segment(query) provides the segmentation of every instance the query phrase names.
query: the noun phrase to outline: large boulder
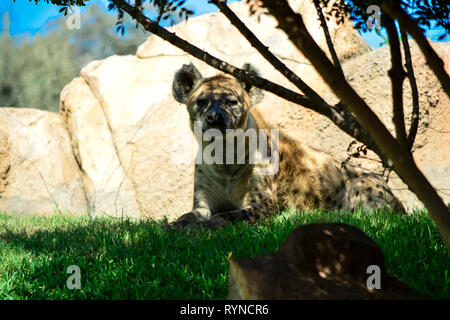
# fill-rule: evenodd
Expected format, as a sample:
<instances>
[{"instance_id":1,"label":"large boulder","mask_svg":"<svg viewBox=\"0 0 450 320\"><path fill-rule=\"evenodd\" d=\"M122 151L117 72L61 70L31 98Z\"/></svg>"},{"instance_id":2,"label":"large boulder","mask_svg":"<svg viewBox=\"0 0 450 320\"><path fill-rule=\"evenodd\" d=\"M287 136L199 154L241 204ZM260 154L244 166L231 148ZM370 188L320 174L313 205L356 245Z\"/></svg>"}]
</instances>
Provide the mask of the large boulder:
<instances>
[{"instance_id":1,"label":"large boulder","mask_svg":"<svg viewBox=\"0 0 450 320\"><path fill-rule=\"evenodd\" d=\"M424 297L398 280L388 272L384 264L384 257L382 251L374 241L357 228L343 223L322 223L305 225L294 229L275 254L268 254L253 258L232 258L229 263L229 284L228 299L249 300L329 299L419 299Z\"/></svg>"},{"instance_id":2,"label":"large boulder","mask_svg":"<svg viewBox=\"0 0 450 320\"><path fill-rule=\"evenodd\" d=\"M151 36L138 50L136 56L113 56L101 61L93 61L81 71L80 75L64 88L61 95L60 112L67 124L77 160L81 165L88 200L94 215L101 214L135 217L173 218L192 209L194 161L197 145L189 127L188 115L184 107L173 99L171 91L174 72L184 64L193 61L204 75L214 75L217 71L155 36ZM187 22L174 26L171 31L224 60L239 66L248 61L260 66L264 75L279 83L293 88L284 77L264 61L260 56L221 14L213 13L191 19ZM303 75L306 81L322 93L330 96L317 74L282 32L276 29L276 22L272 17L262 15L260 23L257 16L249 16L247 6L243 3L235 3L230 6L259 37L273 48L275 53L297 73ZM342 60L369 51L369 47L347 23L340 26L332 25L332 34L348 35L350 40L338 52ZM323 36L315 18L309 17L307 23L314 35L320 40ZM268 95L265 103L272 106L286 103L273 95ZM308 8L310 1L296 1L294 5Z\"/></svg>"},{"instance_id":3,"label":"large boulder","mask_svg":"<svg viewBox=\"0 0 450 320\"><path fill-rule=\"evenodd\" d=\"M86 215L87 203L79 167L73 155L70 140L63 119L56 114L44 111L32 109L0 108L0 211L26 215L49 215L59 212L69 215Z\"/></svg>"},{"instance_id":4,"label":"large boulder","mask_svg":"<svg viewBox=\"0 0 450 320\"><path fill-rule=\"evenodd\" d=\"M243 57L258 53L222 13L218 12L192 18L169 29L180 37L215 56L230 63L234 57ZM259 39L276 55L284 60L292 60L299 64L311 65L306 59L289 40L285 33L277 27L278 23L275 18L259 10L251 15L245 0L228 5L232 10ZM331 19L326 23L334 43L336 52L341 61L354 57L372 50L353 27L352 22L345 18L341 24ZM294 11L301 13L305 24L314 39L325 52L329 52L316 10L312 2L308 0L290 0L290 4ZM157 37L149 37L146 42L139 47L136 55L140 58L146 58L169 55L185 55L186 53L167 42Z\"/></svg>"},{"instance_id":5,"label":"large boulder","mask_svg":"<svg viewBox=\"0 0 450 320\"><path fill-rule=\"evenodd\" d=\"M132 217L139 217L139 206L136 200L134 185L127 176L123 169L116 145L99 101L82 78L75 78L66 88L71 88L70 90L62 89L61 96L60 113L66 121L74 152L77 161L83 169L82 174L90 211L93 216L101 214L119 217L123 216Z\"/></svg>"},{"instance_id":6,"label":"large boulder","mask_svg":"<svg viewBox=\"0 0 450 320\"><path fill-rule=\"evenodd\" d=\"M76 156L83 169L83 174L89 201L95 209L94 215L101 214L132 217L149 216L153 218L169 217L188 211L192 205L193 181L193 164L195 142L191 138L187 115L170 96L171 81L169 73L164 73L170 59L163 63L131 56L121 57L114 56L101 62L93 62L81 71L81 77L74 80L61 93L61 113L67 121ZM184 149L186 145L191 147L192 151Z\"/></svg>"}]
</instances>

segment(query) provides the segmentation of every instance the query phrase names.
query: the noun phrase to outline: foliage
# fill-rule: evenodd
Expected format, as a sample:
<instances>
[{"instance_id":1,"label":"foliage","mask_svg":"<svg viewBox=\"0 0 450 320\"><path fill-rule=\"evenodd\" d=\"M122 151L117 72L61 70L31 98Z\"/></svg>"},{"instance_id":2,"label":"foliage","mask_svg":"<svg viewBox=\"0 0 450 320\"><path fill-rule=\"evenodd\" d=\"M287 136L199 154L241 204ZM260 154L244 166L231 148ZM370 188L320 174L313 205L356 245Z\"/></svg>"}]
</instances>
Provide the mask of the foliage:
<instances>
[{"instance_id":1,"label":"foliage","mask_svg":"<svg viewBox=\"0 0 450 320\"><path fill-rule=\"evenodd\" d=\"M0 216L0 299L225 299L227 294L228 257L254 257L267 253L273 253L286 238L292 229L303 224L322 222L344 222L358 227L376 241L384 252L387 269L417 290L433 298L450 299L449 254L438 234L436 228L426 212L416 212L410 215L394 215L388 212L365 214L360 212L341 214L316 210L312 212L284 212L253 225L242 223L215 231L197 230L190 234L161 230L162 223L149 220L132 221L124 219L99 218L92 220L88 218L76 218L59 215L50 218L38 217L17 217L5 214ZM69 276L66 272L69 265L78 265L81 270L81 290L69 290L66 286L66 281Z\"/></svg>"},{"instance_id":2,"label":"foliage","mask_svg":"<svg viewBox=\"0 0 450 320\"><path fill-rule=\"evenodd\" d=\"M144 11L146 5L154 8L158 11L158 15L156 19L155 19L157 23L160 23L161 19L164 20L170 19L170 26L174 25L177 21L176 15L178 12L178 19L184 19L187 21L189 16L193 15L194 12L190 10L183 7L187 0L135 0L133 4L134 8L142 12ZM124 13L117 5L118 0L109 0L108 11L117 11L116 31L123 35L125 32L125 26L123 22L124 17ZM136 23L136 28L138 25Z\"/></svg>"},{"instance_id":3,"label":"foliage","mask_svg":"<svg viewBox=\"0 0 450 320\"><path fill-rule=\"evenodd\" d=\"M76 47L68 43L62 32L54 32L47 36L36 35L32 40L27 37L18 45L8 34L4 33L0 38L0 70L2 70L2 76L0 79L0 106L27 107L31 107L49 110L56 111L58 106L59 94L64 85L77 75L80 66L76 54Z\"/></svg>"},{"instance_id":4,"label":"foliage","mask_svg":"<svg viewBox=\"0 0 450 320\"><path fill-rule=\"evenodd\" d=\"M435 22L436 26L444 28L446 32L440 36L441 41L450 31L450 5L448 0L402 0L400 2L402 7L415 18L418 25L430 28L431 26L431 20ZM328 13L337 17L339 21L343 21L344 15L348 13L350 17L355 23L355 27L364 32L368 31L366 22L369 18L370 12L368 14L367 10L370 5L377 5L381 8L381 3L385 0L337 0L332 5ZM327 7L329 0L320 0L323 5Z\"/></svg>"},{"instance_id":5,"label":"foliage","mask_svg":"<svg viewBox=\"0 0 450 320\"><path fill-rule=\"evenodd\" d=\"M0 70L2 70L2 76L0 80L0 106L27 107L37 108L56 112L58 109L59 95L64 86L79 74L80 69L92 60L105 58L115 54L121 55L135 54L138 46L148 37L147 33L133 27L134 26L129 20L125 22L130 31L125 37L121 37L115 33L113 28L116 18L108 15L97 5L93 4L82 15L82 27L77 30L69 30L66 26L66 19L62 17L47 24L43 33L34 37L26 36L17 42L6 29L0 37Z\"/></svg>"}]
</instances>

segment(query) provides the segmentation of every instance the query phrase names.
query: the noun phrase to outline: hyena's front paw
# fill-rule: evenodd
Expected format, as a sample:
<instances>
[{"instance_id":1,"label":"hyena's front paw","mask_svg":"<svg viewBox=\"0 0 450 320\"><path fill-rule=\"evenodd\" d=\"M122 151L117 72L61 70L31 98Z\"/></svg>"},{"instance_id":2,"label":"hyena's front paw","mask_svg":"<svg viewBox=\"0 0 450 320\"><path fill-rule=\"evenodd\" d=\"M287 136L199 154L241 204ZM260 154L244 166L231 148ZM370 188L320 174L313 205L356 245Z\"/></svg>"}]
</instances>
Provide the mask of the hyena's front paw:
<instances>
[{"instance_id":1,"label":"hyena's front paw","mask_svg":"<svg viewBox=\"0 0 450 320\"><path fill-rule=\"evenodd\" d=\"M193 213L189 212L189 213L184 214L177 219L177 220L166 225L163 229L167 230L188 231L194 228L194 227L198 227L204 225L205 223L198 220Z\"/></svg>"},{"instance_id":2,"label":"hyena's front paw","mask_svg":"<svg viewBox=\"0 0 450 320\"><path fill-rule=\"evenodd\" d=\"M208 228L211 229L217 229L222 228L231 224L231 222L220 215L214 215L208 223Z\"/></svg>"}]
</instances>

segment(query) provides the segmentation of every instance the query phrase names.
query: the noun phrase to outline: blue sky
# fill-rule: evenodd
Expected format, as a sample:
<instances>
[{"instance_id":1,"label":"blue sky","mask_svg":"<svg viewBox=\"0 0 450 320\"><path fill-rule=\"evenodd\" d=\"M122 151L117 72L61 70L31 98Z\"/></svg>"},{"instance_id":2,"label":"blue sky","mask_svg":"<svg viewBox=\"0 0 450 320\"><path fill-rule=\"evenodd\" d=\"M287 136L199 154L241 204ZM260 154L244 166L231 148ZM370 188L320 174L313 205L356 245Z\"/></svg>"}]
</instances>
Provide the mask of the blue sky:
<instances>
[{"instance_id":1,"label":"blue sky","mask_svg":"<svg viewBox=\"0 0 450 320\"><path fill-rule=\"evenodd\" d=\"M10 33L14 35L17 34L29 33L34 34L41 32L45 23L51 19L56 18L62 14L58 13L60 8L56 5L48 4L44 1L39 2L37 5L28 0L16 0L15 4L13 0L0 0L0 17L3 17L4 13L8 11L10 19ZM206 0L199 1L197 0L192 0L187 2L189 6L193 8L197 16L208 12L217 11L215 6L211 4L208 4ZM363 39L369 43L374 48L378 48L379 44L383 42L382 38L373 31L362 34ZM442 34L442 30L434 29L427 31L427 36L432 37L435 42L436 40L436 35ZM106 12L107 0L92 0L88 3L99 3L104 6ZM3 29L2 23L0 18L0 30ZM238 1L240 0L228 1L231 2Z\"/></svg>"}]
</instances>

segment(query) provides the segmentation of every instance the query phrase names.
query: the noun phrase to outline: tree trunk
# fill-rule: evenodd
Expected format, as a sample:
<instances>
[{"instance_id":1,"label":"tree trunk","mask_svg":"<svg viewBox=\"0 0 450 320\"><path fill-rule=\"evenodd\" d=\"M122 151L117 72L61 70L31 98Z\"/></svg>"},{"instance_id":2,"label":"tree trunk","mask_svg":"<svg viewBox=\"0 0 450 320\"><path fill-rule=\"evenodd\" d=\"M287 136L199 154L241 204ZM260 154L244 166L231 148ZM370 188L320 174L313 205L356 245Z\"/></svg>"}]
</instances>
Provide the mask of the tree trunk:
<instances>
[{"instance_id":1,"label":"tree trunk","mask_svg":"<svg viewBox=\"0 0 450 320\"><path fill-rule=\"evenodd\" d=\"M336 69L308 32L301 16L292 11L286 1L262 0L263 6L269 9L269 13L277 19L280 28L285 31L289 38L313 65L323 79L340 99L345 108L354 113L361 124L370 134L382 151L393 164L393 168L400 177L425 205L436 224L447 247L450 252L450 211L435 190L417 167L406 145L399 144L393 137L379 119Z\"/></svg>"}]
</instances>

